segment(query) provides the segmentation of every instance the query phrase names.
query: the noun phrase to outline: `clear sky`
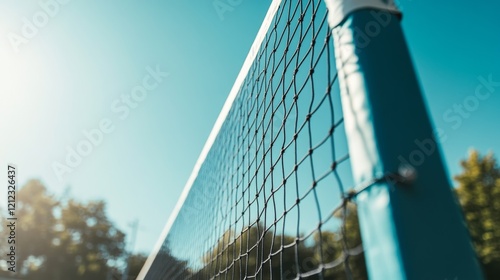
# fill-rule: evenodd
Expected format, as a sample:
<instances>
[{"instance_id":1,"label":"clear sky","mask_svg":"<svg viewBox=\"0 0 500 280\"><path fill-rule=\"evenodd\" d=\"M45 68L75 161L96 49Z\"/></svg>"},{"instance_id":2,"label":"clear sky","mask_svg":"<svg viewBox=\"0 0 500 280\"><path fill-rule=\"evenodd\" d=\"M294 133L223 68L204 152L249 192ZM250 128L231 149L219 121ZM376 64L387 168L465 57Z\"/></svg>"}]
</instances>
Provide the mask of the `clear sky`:
<instances>
[{"instance_id":1,"label":"clear sky","mask_svg":"<svg viewBox=\"0 0 500 280\"><path fill-rule=\"evenodd\" d=\"M21 184L32 178L40 178L52 192L60 196L68 186L72 195L82 199L106 199L110 217L124 230L129 231L127 224L136 219L140 220L136 249L147 253L152 249L188 178L252 43L270 2L244 0L222 15L215 10L212 0L194 1L119 1L71 0L67 4L45 5L51 15L45 19L40 15L44 8L36 1L1 0L0 6L0 164L15 163L18 167ZM489 97L479 102L476 108L459 112L458 105L469 102L483 79L500 82L500 36L496 30L500 23L498 15L500 4L492 0L478 4L449 4L433 1L400 0L404 15L402 23L435 125L446 134L442 147L451 175L459 171L458 163L472 146L483 152L492 151L500 153L499 107L500 103L500 86L494 86ZM86 137L82 131L92 131L102 127L107 131L87 155L59 179L53 169L54 162L64 163L70 149L76 149ZM148 81L155 84L137 104L127 103L127 95L154 71L161 72ZM39 21L44 26L30 29L27 22ZM480 93L487 93L487 87L483 86ZM2 206L5 193L1 191ZM57 2L42 0L41 3Z\"/></svg>"}]
</instances>

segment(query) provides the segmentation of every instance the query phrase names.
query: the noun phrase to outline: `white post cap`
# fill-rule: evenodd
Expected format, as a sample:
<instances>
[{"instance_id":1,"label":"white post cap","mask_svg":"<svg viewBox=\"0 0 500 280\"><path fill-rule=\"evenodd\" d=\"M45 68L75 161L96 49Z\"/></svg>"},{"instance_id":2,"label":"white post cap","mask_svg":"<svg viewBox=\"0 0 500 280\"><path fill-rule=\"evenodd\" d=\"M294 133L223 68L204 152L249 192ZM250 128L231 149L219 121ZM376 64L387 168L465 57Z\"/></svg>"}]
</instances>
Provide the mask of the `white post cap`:
<instances>
[{"instance_id":1,"label":"white post cap","mask_svg":"<svg viewBox=\"0 0 500 280\"><path fill-rule=\"evenodd\" d=\"M389 12L399 14L401 13L396 6L393 0L325 0L327 7L329 11L328 19L329 23L332 28L337 26L351 13L356 10L364 9L369 8L388 11Z\"/></svg>"}]
</instances>

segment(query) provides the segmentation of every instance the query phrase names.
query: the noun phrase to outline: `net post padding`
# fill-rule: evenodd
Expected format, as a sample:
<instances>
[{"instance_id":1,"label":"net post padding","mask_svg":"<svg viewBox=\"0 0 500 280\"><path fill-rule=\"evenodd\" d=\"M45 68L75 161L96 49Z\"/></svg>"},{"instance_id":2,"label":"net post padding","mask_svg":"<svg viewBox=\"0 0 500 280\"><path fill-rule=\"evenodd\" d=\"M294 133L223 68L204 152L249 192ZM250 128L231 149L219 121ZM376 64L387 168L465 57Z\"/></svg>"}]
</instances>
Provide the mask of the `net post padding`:
<instances>
[{"instance_id":1,"label":"net post padding","mask_svg":"<svg viewBox=\"0 0 500 280\"><path fill-rule=\"evenodd\" d=\"M483 279L482 274L457 203L454 197L428 114L401 28L399 18L391 9L375 9L358 7L331 21L334 37L336 58L346 131L355 182L363 187L356 196L363 243L370 279L374 280L397 279ZM411 170L413 181L405 184L390 179L386 174L397 173L400 170ZM326 0L329 7L339 8L341 2L356 3L373 1L338 1ZM367 186L365 182L375 182Z\"/></svg>"}]
</instances>

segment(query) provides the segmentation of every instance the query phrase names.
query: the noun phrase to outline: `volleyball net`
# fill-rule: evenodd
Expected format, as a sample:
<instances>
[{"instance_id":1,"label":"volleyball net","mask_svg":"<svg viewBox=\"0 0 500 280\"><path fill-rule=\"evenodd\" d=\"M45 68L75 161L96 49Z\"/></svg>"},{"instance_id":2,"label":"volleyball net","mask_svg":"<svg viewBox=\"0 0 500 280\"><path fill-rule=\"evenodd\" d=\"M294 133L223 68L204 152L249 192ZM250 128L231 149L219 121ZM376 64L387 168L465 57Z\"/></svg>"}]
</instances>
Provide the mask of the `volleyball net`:
<instances>
[{"instance_id":1,"label":"volleyball net","mask_svg":"<svg viewBox=\"0 0 500 280\"><path fill-rule=\"evenodd\" d=\"M407 166L405 170L385 164L392 173L385 170L371 174L370 178L361 174L365 165L378 166L377 157L360 160L362 154L371 151L370 139L365 136L377 135L380 126L364 127L357 122L358 118L373 120L369 114L360 114L359 107L365 107L349 95L353 90L351 83L360 67L348 68L353 56L344 57L338 50L346 37L352 44L352 54L370 53L367 43L377 48L379 33L383 37L384 22L394 17L394 10L382 15L376 14L368 23L381 18L382 22L350 35L338 27L332 34L332 27L343 22L338 15L344 13L343 8L330 3L327 10L324 0L284 1L276 0L272 3L255 41L174 212L165 228L155 251L149 258L139 278L146 279L367 279L368 275L361 235L356 196L373 186L385 190L403 183L405 174L410 179L419 168ZM363 199L363 237L372 249L382 239L381 246L388 246L391 256L385 260L391 263L385 273L396 272L394 280L402 268L397 264L401 254L394 251L387 240L404 248L400 237L394 235L401 227L391 208L379 212L380 196L377 202ZM387 236L377 240L373 238L384 234L375 226L379 218L382 226L390 219ZM385 253L374 250L368 261L376 268L377 257L384 261ZM384 276L374 269L369 274L375 278ZM354 3L350 11L361 10L355 4L362 1L344 1ZM379 213L379 217L370 217L370 210ZM370 192L368 196L380 195L381 191ZM385 65L381 61L375 68L383 69ZM351 116L349 120L343 120L346 114ZM374 8L380 4L367 5Z\"/></svg>"}]
</instances>

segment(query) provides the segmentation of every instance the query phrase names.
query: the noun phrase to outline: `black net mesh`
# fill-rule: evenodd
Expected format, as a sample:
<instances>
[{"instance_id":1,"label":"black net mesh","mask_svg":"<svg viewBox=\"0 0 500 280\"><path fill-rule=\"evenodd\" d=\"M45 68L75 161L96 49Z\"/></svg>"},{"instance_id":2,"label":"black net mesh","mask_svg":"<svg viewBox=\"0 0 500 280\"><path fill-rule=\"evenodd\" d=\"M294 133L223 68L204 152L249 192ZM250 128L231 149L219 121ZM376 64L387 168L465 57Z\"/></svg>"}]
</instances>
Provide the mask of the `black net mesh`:
<instances>
[{"instance_id":1,"label":"black net mesh","mask_svg":"<svg viewBox=\"0 0 500 280\"><path fill-rule=\"evenodd\" d=\"M353 184L336 75L332 36L327 21L327 13L323 0L307 1L282 1L258 54L208 155L175 222L147 274L145 279L367 279L355 205L348 194Z\"/></svg>"}]
</instances>

